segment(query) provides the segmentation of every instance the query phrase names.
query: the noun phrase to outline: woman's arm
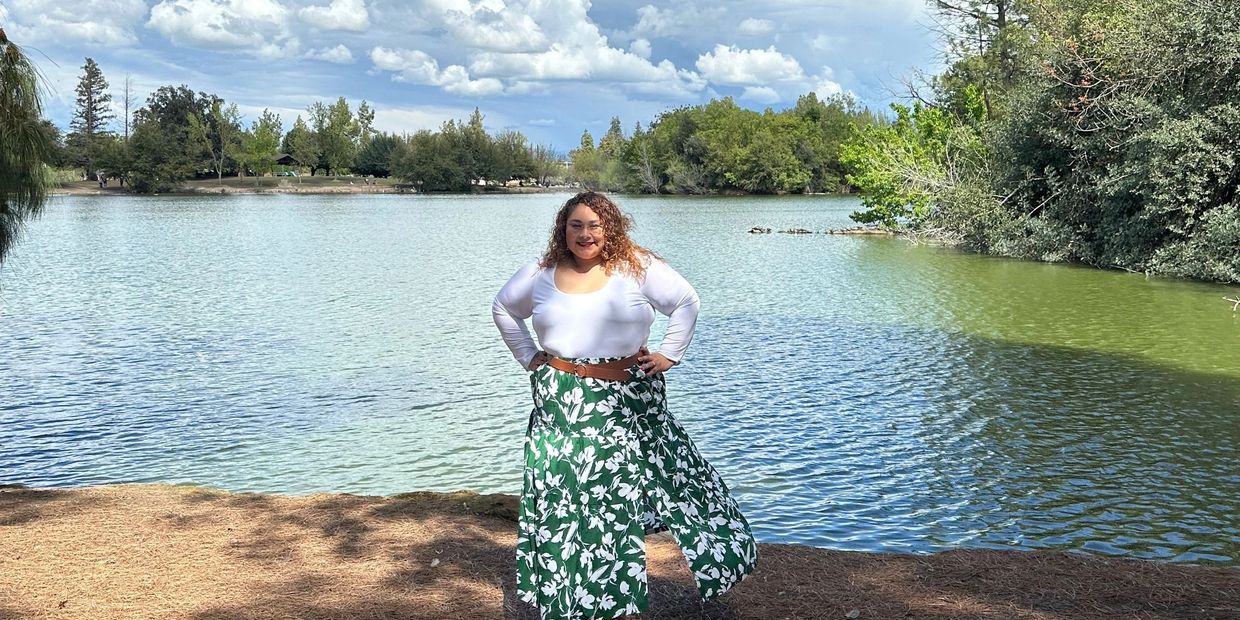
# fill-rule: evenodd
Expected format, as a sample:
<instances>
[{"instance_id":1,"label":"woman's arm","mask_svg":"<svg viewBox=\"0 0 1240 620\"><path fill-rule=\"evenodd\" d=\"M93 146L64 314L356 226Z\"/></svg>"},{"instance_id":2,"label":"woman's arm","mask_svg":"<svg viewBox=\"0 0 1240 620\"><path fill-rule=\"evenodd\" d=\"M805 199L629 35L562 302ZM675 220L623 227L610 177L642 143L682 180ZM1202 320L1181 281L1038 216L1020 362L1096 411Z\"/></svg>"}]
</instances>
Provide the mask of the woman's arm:
<instances>
[{"instance_id":1,"label":"woman's arm","mask_svg":"<svg viewBox=\"0 0 1240 620\"><path fill-rule=\"evenodd\" d=\"M494 299L492 306L493 319L504 341L517 361L525 368L529 369L539 350L524 321L532 316L533 306L533 287L540 270L536 260L521 268L501 289Z\"/></svg>"},{"instance_id":2,"label":"woman's arm","mask_svg":"<svg viewBox=\"0 0 1240 620\"><path fill-rule=\"evenodd\" d=\"M653 369L658 373L665 369L656 357L661 356L671 363L666 366L677 363L681 360L692 339L700 306L699 297L689 282L663 261L654 258L648 266L641 288L642 292L656 310L669 317L666 333L659 351L646 357L658 365Z\"/></svg>"}]
</instances>

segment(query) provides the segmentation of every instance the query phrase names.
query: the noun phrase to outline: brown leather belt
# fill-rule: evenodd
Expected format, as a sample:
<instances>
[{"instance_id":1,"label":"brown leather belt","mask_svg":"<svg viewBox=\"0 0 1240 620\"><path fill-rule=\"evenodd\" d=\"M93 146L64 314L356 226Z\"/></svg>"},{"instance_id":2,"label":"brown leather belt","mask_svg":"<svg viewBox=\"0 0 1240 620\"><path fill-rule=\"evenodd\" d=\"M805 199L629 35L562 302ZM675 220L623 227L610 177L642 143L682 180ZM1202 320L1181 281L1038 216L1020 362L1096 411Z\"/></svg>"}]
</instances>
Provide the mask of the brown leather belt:
<instances>
[{"instance_id":1,"label":"brown leather belt","mask_svg":"<svg viewBox=\"0 0 1240 620\"><path fill-rule=\"evenodd\" d=\"M629 381L633 376L626 370L636 363L641 354L636 354L619 360L593 364L583 364L575 363L565 359L550 355L547 364L556 369L583 378L589 377L614 381Z\"/></svg>"}]
</instances>

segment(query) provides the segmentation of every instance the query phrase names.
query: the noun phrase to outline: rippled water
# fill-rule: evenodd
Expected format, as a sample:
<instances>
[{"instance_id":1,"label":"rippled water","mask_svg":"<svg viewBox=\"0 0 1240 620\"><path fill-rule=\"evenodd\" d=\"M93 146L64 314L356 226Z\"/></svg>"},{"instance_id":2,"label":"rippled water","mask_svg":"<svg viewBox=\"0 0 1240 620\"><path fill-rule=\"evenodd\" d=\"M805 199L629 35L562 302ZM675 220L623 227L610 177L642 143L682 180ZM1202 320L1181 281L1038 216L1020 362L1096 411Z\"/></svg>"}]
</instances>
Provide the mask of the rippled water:
<instances>
[{"instance_id":1,"label":"rippled water","mask_svg":"<svg viewBox=\"0 0 1240 620\"><path fill-rule=\"evenodd\" d=\"M1178 561L1240 565L1240 315L1221 298L1240 293L1235 287L1150 279L1131 274L985 258L891 239L746 234L751 226L826 228L846 225L852 198L628 198L639 241L659 251L697 286L704 311L686 363L669 375L670 407L728 482L761 540L870 551L928 551L961 547L1052 547ZM384 197L57 198L0 273L0 483L71 486L118 482L187 482L238 490L389 494L417 489L519 492L521 439L529 409L527 379L500 341L488 315L491 296L521 263L541 251L554 209L566 196Z\"/></svg>"}]
</instances>

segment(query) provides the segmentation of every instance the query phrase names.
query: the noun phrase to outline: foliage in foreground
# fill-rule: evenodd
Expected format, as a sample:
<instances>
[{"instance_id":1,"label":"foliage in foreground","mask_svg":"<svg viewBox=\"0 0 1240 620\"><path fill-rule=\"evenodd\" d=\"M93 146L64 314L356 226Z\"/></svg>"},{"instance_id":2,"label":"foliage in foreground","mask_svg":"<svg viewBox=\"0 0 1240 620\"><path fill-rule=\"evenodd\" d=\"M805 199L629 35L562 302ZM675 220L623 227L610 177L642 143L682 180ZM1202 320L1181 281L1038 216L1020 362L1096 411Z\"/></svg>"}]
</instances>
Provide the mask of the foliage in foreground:
<instances>
[{"instance_id":1,"label":"foliage in foreground","mask_svg":"<svg viewBox=\"0 0 1240 620\"><path fill-rule=\"evenodd\" d=\"M19 47L8 40L4 31L0 28L0 264L13 245L25 221L38 215L46 201L48 167L43 163L52 146L41 115L41 105L38 94L38 73Z\"/></svg>"},{"instance_id":2,"label":"foliage in foreground","mask_svg":"<svg viewBox=\"0 0 1240 620\"><path fill-rule=\"evenodd\" d=\"M893 126L857 132L844 148L851 181L866 193L865 207L857 219L938 232L976 251L1040 260L1081 262L1095 266L1240 283L1240 31L1240 2L1209 0L1186 4L1165 0L1060 0L1027 4L1008 0L977 4L1008 9L1007 31L991 40L1008 42L1012 69L1008 83L996 81L998 56L989 47L963 54L936 83L936 106L901 109ZM970 103L984 92L985 115Z\"/></svg>"}]
</instances>

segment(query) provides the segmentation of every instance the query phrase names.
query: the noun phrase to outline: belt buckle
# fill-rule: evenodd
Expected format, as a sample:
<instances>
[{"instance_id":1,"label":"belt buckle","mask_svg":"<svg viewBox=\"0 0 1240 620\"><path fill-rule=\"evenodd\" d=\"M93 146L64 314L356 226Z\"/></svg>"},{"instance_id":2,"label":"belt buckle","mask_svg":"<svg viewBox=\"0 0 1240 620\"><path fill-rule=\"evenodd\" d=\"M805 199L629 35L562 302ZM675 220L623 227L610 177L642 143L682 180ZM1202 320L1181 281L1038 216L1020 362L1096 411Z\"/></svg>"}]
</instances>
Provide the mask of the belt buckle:
<instances>
[{"instance_id":1,"label":"belt buckle","mask_svg":"<svg viewBox=\"0 0 1240 620\"><path fill-rule=\"evenodd\" d=\"M587 369L585 364L578 363L573 365L573 374L580 378L586 378L586 373Z\"/></svg>"}]
</instances>

